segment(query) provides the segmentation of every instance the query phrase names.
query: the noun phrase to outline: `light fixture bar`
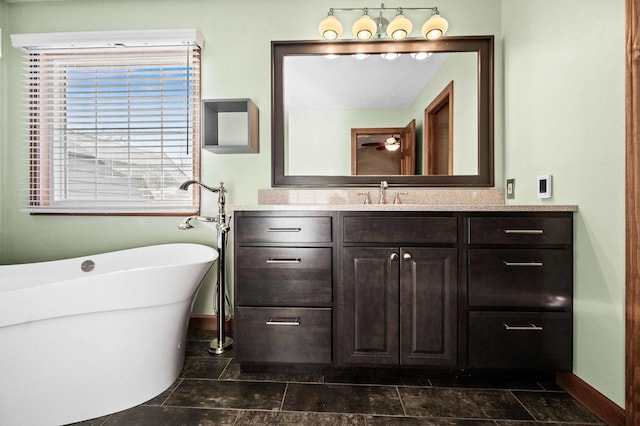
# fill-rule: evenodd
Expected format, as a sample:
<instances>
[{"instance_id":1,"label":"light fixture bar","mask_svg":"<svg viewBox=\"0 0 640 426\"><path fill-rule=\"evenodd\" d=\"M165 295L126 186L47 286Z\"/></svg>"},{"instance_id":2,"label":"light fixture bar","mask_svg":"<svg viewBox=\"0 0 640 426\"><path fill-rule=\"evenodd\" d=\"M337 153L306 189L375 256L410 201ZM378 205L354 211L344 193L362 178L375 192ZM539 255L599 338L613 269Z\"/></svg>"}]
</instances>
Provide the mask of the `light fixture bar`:
<instances>
[{"instance_id":1,"label":"light fixture bar","mask_svg":"<svg viewBox=\"0 0 640 426\"><path fill-rule=\"evenodd\" d=\"M384 4L381 4L381 7L370 7L348 8L330 8L330 10L334 12L351 11L362 11L366 9L368 11L378 11L396 10L408 11L406 10L415 11L425 11L429 10L433 13L439 13L438 8L436 7L420 7L422 8L414 7L385 7Z\"/></svg>"},{"instance_id":2,"label":"light fixture bar","mask_svg":"<svg viewBox=\"0 0 640 426\"><path fill-rule=\"evenodd\" d=\"M352 12L357 11L362 14L354 23L352 29L353 34L357 39L364 40L374 37L382 38L386 32L390 39L401 40L410 34L413 28L412 22L404 15L404 11L430 11L431 15L421 28L420 34L427 39L436 39L445 34L448 28L448 22L441 16L437 7L385 7L383 2L379 7L339 8L330 8L326 18L320 24L318 29L324 39L333 40L339 38L342 33L342 25L336 16L336 12ZM396 16L391 22L383 16L383 11L396 10ZM378 12L376 16L370 16L370 12Z\"/></svg>"}]
</instances>

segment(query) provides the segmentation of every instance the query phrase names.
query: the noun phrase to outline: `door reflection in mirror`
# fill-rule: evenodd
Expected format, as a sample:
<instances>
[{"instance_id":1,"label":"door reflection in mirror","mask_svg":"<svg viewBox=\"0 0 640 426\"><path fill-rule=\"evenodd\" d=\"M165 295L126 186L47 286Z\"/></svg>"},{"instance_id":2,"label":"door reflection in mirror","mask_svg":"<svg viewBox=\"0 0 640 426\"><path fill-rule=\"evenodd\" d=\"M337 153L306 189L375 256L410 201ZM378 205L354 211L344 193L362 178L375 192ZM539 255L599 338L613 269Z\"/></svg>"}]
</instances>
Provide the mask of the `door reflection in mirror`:
<instances>
[{"instance_id":1,"label":"door reflection in mirror","mask_svg":"<svg viewBox=\"0 0 640 426\"><path fill-rule=\"evenodd\" d=\"M416 162L415 152L416 140L416 120L411 120L404 128L351 128L351 175L413 175L417 172L415 166Z\"/></svg>"}]
</instances>

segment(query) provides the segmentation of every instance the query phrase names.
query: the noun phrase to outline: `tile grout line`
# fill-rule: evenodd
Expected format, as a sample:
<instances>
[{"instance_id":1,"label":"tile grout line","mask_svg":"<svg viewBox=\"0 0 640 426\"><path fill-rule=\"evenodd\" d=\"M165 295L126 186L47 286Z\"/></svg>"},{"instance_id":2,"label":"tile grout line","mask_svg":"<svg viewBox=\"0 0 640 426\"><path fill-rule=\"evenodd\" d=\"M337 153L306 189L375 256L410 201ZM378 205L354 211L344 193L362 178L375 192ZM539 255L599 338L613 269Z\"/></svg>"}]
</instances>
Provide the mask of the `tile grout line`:
<instances>
[{"instance_id":1,"label":"tile grout line","mask_svg":"<svg viewBox=\"0 0 640 426\"><path fill-rule=\"evenodd\" d=\"M184 379L184 377L179 376L178 381L178 382L175 386L163 401L158 405L162 406L160 407L165 406L165 404L171 397L182 383L183 383Z\"/></svg>"},{"instance_id":2,"label":"tile grout line","mask_svg":"<svg viewBox=\"0 0 640 426\"><path fill-rule=\"evenodd\" d=\"M228 368L232 361L232 359L228 359L228 360L225 366L222 370L220 374L218 376L217 380L223 380L222 378L224 374Z\"/></svg>"},{"instance_id":3,"label":"tile grout line","mask_svg":"<svg viewBox=\"0 0 640 426\"><path fill-rule=\"evenodd\" d=\"M285 388L283 394L282 400L280 405L279 412L283 412L283 408L289 385L288 381L285 385Z\"/></svg>"},{"instance_id":4,"label":"tile grout line","mask_svg":"<svg viewBox=\"0 0 640 426\"><path fill-rule=\"evenodd\" d=\"M524 404L516 395L513 390L510 390L508 391L525 410L534 420L536 422L540 421L533 415L533 414Z\"/></svg>"},{"instance_id":5,"label":"tile grout line","mask_svg":"<svg viewBox=\"0 0 640 426\"><path fill-rule=\"evenodd\" d=\"M395 389L399 399L403 413L404 417L408 417L408 415L400 393L399 391L399 387L395 385Z\"/></svg>"}]
</instances>

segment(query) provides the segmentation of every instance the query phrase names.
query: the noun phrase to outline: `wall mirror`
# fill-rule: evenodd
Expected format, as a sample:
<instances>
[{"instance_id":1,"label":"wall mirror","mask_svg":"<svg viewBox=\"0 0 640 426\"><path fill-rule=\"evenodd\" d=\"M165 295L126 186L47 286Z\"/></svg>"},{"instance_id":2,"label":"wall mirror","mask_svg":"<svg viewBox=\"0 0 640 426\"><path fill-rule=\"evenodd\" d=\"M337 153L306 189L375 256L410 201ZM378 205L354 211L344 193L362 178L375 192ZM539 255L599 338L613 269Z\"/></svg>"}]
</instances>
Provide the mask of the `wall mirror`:
<instances>
[{"instance_id":1,"label":"wall mirror","mask_svg":"<svg viewBox=\"0 0 640 426\"><path fill-rule=\"evenodd\" d=\"M493 186L493 36L471 36L467 37L446 37L436 40L370 41L272 41L272 187L371 186L385 179L393 186ZM379 129L403 127L415 119L415 137L412 174L388 174L389 170L359 175L353 172L353 157L352 130L357 129ZM427 139L439 131L432 131L433 104L442 105L442 93L448 93L447 108L437 107L449 117L443 125L449 130L445 137L451 143L440 150L450 152L448 167L435 168L429 165L435 155L427 150L437 144Z\"/></svg>"}]
</instances>

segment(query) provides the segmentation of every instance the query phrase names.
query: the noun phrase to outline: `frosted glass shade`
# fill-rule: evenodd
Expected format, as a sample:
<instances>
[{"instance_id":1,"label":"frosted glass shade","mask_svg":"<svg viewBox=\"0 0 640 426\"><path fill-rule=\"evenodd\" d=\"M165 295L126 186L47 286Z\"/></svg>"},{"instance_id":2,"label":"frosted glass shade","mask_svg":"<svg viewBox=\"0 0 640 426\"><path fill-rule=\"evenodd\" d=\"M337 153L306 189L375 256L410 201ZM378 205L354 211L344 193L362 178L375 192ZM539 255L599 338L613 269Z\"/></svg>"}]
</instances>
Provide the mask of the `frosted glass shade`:
<instances>
[{"instance_id":1,"label":"frosted glass shade","mask_svg":"<svg viewBox=\"0 0 640 426\"><path fill-rule=\"evenodd\" d=\"M412 30L412 22L402 14L398 14L390 23L387 28L387 34L393 39L399 40L405 38Z\"/></svg>"},{"instance_id":2,"label":"frosted glass shade","mask_svg":"<svg viewBox=\"0 0 640 426\"><path fill-rule=\"evenodd\" d=\"M352 28L353 35L358 39L365 40L371 38L377 31L377 25L373 19L369 15L363 14L354 24Z\"/></svg>"},{"instance_id":3,"label":"frosted glass shade","mask_svg":"<svg viewBox=\"0 0 640 426\"><path fill-rule=\"evenodd\" d=\"M421 34L426 38L432 40L437 39L444 35L448 28L448 22L442 17L438 14L434 14L426 21L421 30Z\"/></svg>"},{"instance_id":4,"label":"frosted glass shade","mask_svg":"<svg viewBox=\"0 0 640 426\"><path fill-rule=\"evenodd\" d=\"M343 29L342 25L338 19L333 15L328 15L319 25L319 31L322 37L328 40L334 40L338 38L342 33Z\"/></svg>"}]
</instances>

